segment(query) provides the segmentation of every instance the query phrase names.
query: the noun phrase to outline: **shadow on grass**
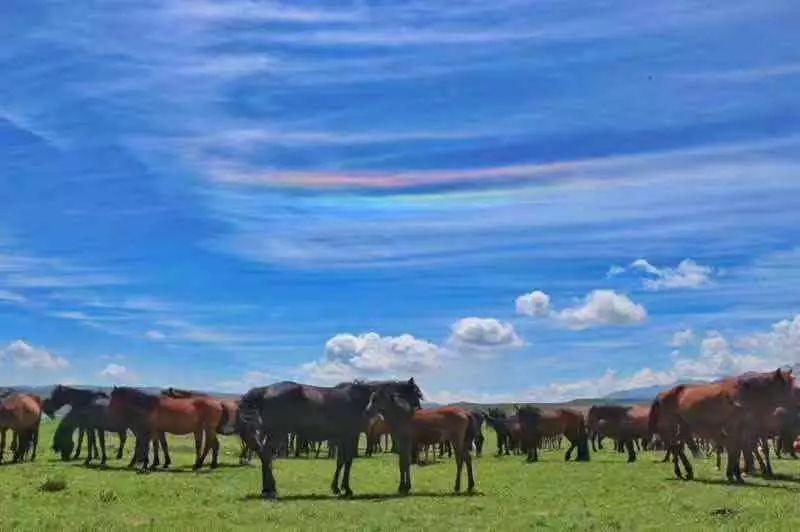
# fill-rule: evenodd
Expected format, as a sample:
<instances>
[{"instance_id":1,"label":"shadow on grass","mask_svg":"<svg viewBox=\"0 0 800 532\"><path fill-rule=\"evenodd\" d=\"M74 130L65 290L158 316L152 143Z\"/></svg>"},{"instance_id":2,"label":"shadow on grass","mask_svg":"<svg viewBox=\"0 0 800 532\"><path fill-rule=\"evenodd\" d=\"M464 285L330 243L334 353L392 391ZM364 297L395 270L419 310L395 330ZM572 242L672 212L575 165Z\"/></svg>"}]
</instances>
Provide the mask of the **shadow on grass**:
<instances>
[{"instance_id":1,"label":"shadow on grass","mask_svg":"<svg viewBox=\"0 0 800 532\"><path fill-rule=\"evenodd\" d=\"M339 496L331 494L301 494L281 496L274 502L309 501L378 501L409 498L439 498L468 497L483 496L482 492L476 491L472 493L438 492L413 492L406 495L395 493L361 494L355 494L349 497ZM260 494L248 494L240 500L245 501L264 501Z\"/></svg>"},{"instance_id":2,"label":"shadow on grass","mask_svg":"<svg viewBox=\"0 0 800 532\"><path fill-rule=\"evenodd\" d=\"M758 488L783 490L793 492L800 492L800 487L781 485L783 484L767 484L755 483L751 481L747 481L743 483L733 483L721 478L714 479L696 478L692 480L682 480L673 477L666 480L673 482L692 484L697 483L707 485L725 486L728 487L746 489ZM793 482L800 482L800 480L792 479Z\"/></svg>"}]
</instances>

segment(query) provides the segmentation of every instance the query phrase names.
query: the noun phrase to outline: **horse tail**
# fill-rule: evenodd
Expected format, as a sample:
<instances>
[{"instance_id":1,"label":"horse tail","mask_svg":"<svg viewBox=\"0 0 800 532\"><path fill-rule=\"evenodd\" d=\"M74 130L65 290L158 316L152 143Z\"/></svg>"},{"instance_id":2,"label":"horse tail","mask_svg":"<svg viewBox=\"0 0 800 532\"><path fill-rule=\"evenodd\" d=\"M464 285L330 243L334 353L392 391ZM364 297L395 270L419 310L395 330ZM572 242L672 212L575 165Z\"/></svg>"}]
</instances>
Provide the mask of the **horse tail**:
<instances>
[{"instance_id":1,"label":"horse tail","mask_svg":"<svg viewBox=\"0 0 800 532\"><path fill-rule=\"evenodd\" d=\"M222 408L222 412L216 432L225 435L230 435L236 433L237 430L236 425L237 422L236 415L231 412L231 408L223 402L221 404Z\"/></svg>"},{"instance_id":2,"label":"horse tail","mask_svg":"<svg viewBox=\"0 0 800 532\"><path fill-rule=\"evenodd\" d=\"M658 433L658 427L660 412L660 399L657 397L651 405L650 411L648 417L648 431L651 436Z\"/></svg>"},{"instance_id":3,"label":"horse tail","mask_svg":"<svg viewBox=\"0 0 800 532\"><path fill-rule=\"evenodd\" d=\"M472 415L468 414L467 416L468 420L467 428L466 428L464 441L465 447L465 452L469 453L475 441L479 429L475 420Z\"/></svg>"}]
</instances>

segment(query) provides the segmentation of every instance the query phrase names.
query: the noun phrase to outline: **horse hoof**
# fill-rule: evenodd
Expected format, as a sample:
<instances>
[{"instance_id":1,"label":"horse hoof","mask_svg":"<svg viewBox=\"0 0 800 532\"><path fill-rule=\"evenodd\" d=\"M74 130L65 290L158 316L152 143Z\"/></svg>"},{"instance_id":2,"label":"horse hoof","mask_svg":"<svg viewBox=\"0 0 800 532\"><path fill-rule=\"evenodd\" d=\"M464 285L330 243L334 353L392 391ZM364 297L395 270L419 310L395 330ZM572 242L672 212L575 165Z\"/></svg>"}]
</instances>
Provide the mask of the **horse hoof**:
<instances>
[{"instance_id":1,"label":"horse hoof","mask_svg":"<svg viewBox=\"0 0 800 532\"><path fill-rule=\"evenodd\" d=\"M263 491L261 495L262 499L269 501L276 501L277 499L277 493L274 491Z\"/></svg>"},{"instance_id":2,"label":"horse hoof","mask_svg":"<svg viewBox=\"0 0 800 532\"><path fill-rule=\"evenodd\" d=\"M331 490L334 495L339 495L341 492L339 488L334 486L335 487L331 487Z\"/></svg>"},{"instance_id":3,"label":"horse hoof","mask_svg":"<svg viewBox=\"0 0 800 532\"><path fill-rule=\"evenodd\" d=\"M353 494L352 490L348 489L342 493L342 497L345 498L352 498Z\"/></svg>"}]
</instances>

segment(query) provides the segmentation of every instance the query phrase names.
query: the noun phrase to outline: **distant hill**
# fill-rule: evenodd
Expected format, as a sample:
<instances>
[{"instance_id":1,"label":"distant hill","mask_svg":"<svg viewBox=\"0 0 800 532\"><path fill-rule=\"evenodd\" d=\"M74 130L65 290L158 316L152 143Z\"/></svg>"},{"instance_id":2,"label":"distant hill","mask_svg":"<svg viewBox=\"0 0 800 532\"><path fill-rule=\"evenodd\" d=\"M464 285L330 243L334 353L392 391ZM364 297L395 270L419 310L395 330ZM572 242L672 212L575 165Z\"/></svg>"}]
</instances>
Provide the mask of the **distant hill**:
<instances>
[{"instance_id":1,"label":"distant hill","mask_svg":"<svg viewBox=\"0 0 800 532\"><path fill-rule=\"evenodd\" d=\"M686 380L667 385L656 385L619 391L606 395L603 399L612 401L635 402L649 402L653 400L655 396L662 392L670 389L679 384L701 384L707 382L700 380Z\"/></svg>"}]
</instances>

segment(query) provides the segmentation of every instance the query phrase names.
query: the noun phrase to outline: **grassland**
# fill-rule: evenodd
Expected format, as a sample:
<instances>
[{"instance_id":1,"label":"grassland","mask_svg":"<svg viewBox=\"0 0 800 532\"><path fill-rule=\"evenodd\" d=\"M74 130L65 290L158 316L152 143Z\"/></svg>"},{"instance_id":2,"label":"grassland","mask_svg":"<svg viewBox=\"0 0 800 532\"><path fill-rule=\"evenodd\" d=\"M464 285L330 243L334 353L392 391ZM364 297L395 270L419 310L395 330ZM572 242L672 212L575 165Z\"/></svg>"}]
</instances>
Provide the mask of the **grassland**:
<instances>
[{"instance_id":1,"label":"grassland","mask_svg":"<svg viewBox=\"0 0 800 532\"><path fill-rule=\"evenodd\" d=\"M637 464L625 464L622 456L607 450L593 455L590 464L564 463L560 451L544 452L540 464L524 464L521 457L494 458L493 434L488 435L488 453L476 461L479 493L471 496L451 494L455 466L448 459L413 469L413 495L401 498L394 495L397 480L396 459L390 454L356 460L351 483L357 495L351 500L339 500L328 492L333 463L325 459L281 459L275 464L281 500L272 504L259 499L259 472L257 466L234 466L237 443L232 437L225 440L224 465L215 471L191 472L193 442L184 438L172 438L173 470L142 475L126 470L124 461L111 461L109 468L86 468L80 463L61 463L48 449L54 423L43 424L40 458L34 463L0 466L0 530L118 530L135 528L165 530L301 529L430 529L445 530L496 529L515 530L540 528L565 529L733 529L800 530L800 462L776 461L778 471L785 480L767 482L751 477L745 486L728 486L710 461L696 461L698 479L689 483L672 479L671 468L655 462L661 454L644 453ZM57 488L62 480L65 488L55 492L40 489L47 480Z\"/></svg>"}]
</instances>

